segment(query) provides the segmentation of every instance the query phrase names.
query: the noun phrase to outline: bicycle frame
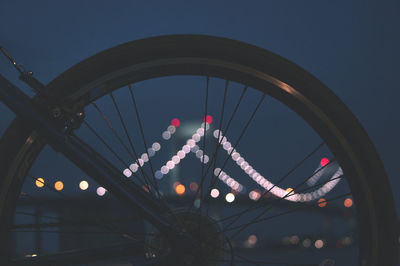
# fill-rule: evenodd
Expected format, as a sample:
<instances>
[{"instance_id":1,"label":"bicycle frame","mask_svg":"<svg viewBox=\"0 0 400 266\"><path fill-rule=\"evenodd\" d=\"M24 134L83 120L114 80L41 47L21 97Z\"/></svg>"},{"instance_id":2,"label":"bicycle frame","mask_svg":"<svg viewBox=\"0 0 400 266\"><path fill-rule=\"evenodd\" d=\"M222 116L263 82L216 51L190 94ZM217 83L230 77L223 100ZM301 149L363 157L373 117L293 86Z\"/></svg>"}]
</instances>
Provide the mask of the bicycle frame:
<instances>
[{"instance_id":1,"label":"bicycle frame","mask_svg":"<svg viewBox=\"0 0 400 266\"><path fill-rule=\"evenodd\" d=\"M146 192L138 185L124 176L118 169L111 164L101 155L77 138L69 136L64 132L53 125L50 119L40 112L28 96L4 77L0 74L0 100L6 104L17 116L22 118L40 131L46 138L51 146L57 151L63 154L91 177L114 195L120 200L128 205L133 211L137 212L154 226L174 244L179 244L180 248L190 246L190 242L188 237L178 231L171 221L166 218L163 206L156 199ZM66 257L68 260L68 253Z\"/></svg>"}]
</instances>

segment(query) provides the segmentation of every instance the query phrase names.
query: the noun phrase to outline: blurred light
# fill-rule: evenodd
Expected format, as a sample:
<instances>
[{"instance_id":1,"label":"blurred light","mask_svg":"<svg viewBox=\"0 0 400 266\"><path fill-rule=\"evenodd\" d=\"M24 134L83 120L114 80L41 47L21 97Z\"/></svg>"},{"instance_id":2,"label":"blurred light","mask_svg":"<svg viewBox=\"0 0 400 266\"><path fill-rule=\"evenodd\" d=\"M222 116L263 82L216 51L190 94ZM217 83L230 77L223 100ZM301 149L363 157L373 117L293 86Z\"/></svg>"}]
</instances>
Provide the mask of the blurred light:
<instances>
[{"instance_id":1,"label":"blurred light","mask_svg":"<svg viewBox=\"0 0 400 266\"><path fill-rule=\"evenodd\" d=\"M174 134L176 131L176 127L172 125L168 126L167 130L172 134Z\"/></svg>"},{"instance_id":2,"label":"blurred light","mask_svg":"<svg viewBox=\"0 0 400 266\"><path fill-rule=\"evenodd\" d=\"M220 194L218 189L214 188L215 189L212 189L210 193L211 197L216 198L220 195L218 194Z\"/></svg>"},{"instance_id":3,"label":"blurred light","mask_svg":"<svg viewBox=\"0 0 400 266\"><path fill-rule=\"evenodd\" d=\"M169 140L171 136L171 133L168 131L164 131L162 134L162 138L166 140Z\"/></svg>"},{"instance_id":4,"label":"blurred light","mask_svg":"<svg viewBox=\"0 0 400 266\"><path fill-rule=\"evenodd\" d=\"M199 187L197 183L195 182L191 182L190 185L190 190L193 191L197 191L198 187Z\"/></svg>"},{"instance_id":5,"label":"blurred light","mask_svg":"<svg viewBox=\"0 0 400 266\"><path fill-rule=\"evenodd\" d=\"M155 177L158 179L162 179L163 175L161 171L159 170L158 169L155 173Z\"/></svg>"},{"instance_id":6,"label":"blurred light","mask_svg":"<svg viewBox=\"0 0 400 266\"><path fill-rule=\"evenodd\" d=\"M201 162L203 162L205 164L209 162L209 158L208 155L203 155L205 156L201 156L200 160L201 158Z\"/></svg>"},{"instance_id":7,"label":"blurred light","mask_svg":"<svg viewBox=\"0 0 400 266\"><path fill-rule=\"evenodd\" d=\"M36 179L35 184L38 188L40 188L44 186L44 179L39 177L39 178Z\"/></svg>"},{"instance_id":8,"label":"blurred light","mask_svg":"<svg viewBox=\"0 0 400 266\"><path fill-rule=\"evenodd\" d=\"M181 159L185 158L186 154L183 150L179 150L177 154L180 159Z\"/></svg>"},{"instance_id":9,"label":"blurred light","mask_svg":"<svg viewBox=\"0 0 400 266\"><path fill-rule=\"evenodd\" d=\"M79 186L81 190L87 190L89 186L88 182L84 180L80 182Z\"/></svg>"},{"instance_id":10,"label":"blurred light","mask_svg":"<svg viewBox=\"0 0 400 266\"><path fill-rule=\"evenodd\" d=\"M63 182L61 181L56 181L54 185L54 186L57 191L61 191L64 187Z\"/></svg>"},{"instance_id":11,"label":"blurred light","mask_svg":"<svg viewBox=\"0 0 400 266\"><path fill-rule=\"evenodd\" d=\"M102 187L98 187L96 191L97 195L100 196L104 196L106 192L106 189Z\"/></svg>"},{"instance_id":12,"label":"blurred light","mask_svg":"<svg viewBox=\"0 0 400 266\"><path fill-rule=\"evenodd\" d=\"M174 118L173 120L172 118L171 124L172 126L177 127L180 125L180 120L176 118Z\"/></svg>"},{"instance_id":13,"label":"blurred light","mask_svg":"<svg viewBox=\"0 0 400 266\"><path fill-rule=\"evenodd\" d=\"M155 151L159 151L161 147L161 146L158 142L154 142L152 145L152 149Z\"/></svg>"},{"instance_id":14,"label":"blurred light","mask_svg":"<svg viewBox=\"0 0 400 266\"><path fill-rule=\"evenodd\" d=\"M130 170L134 173L138 170L138 164L136 163L134 163L129 166Z\"/></svg>"},{"instance_id":15,"label":"blurred light","mask_svg":"<svg viewBox=\"0 0 400 266\"><path fill-rule=\"evenodd\" d=\"M326 200L324 198L320 198L318 201L318 206L321 207L321 208L326 206L327 204Z\"/></svg>"},{"instance_id":16,"label":"blurred light","mask_svg":"<svg viewBox=\"0 0 400 266\"><path fill-rule=\"evenodd\" d=\"M292 236L290 239L290 243L294 245L297 245L299 242L299 237L296 235Z\"/></svg>"},{"instance_id":17,"label":"blurred light","mask_svg":"<svg viewBox=\"0 0 400 266\"><path fill-rule=\"evenodd\" d=\"M31 257L36 257L38 255L36 254L32 254Z\"/></svg>"},{"instance_id":18,"label":"blurred light","mask_svg":"<svg viewBox=\"0 0 400 266\"><path fill-rule=\"evenodd\" d=\"M315 241L314 246L318 249L322 248L324 246L324 242L321 240L319 239Z\"/></svg>"},{"instance_id":19,"label":"blurred light","mask_svg":"<svg viewBox=\"0 0 400 266\"><path fill-rule=\"evenodd\" d=\"M183 195L185 192L185 186L181 184L178 184L175 188L176 193L179 195Z\"/></svg>"},{"instance_id":20,"label":"blurred light","mask_svg":"<svg viewBox=\"0 0 400 266\"><path fill-rule=\"evenodd\" d=\"M123 172L123 173L126 177L130 177L132 174L132 173L129 169L125 169Z\"/></svg>"},{"instance_id":21,"label":"blurred light","mask_svg":"<svg viewBox=\"0 0 400 266\"><path fill-rule=\"evenodd\" d=\"M152 157L155 155L155 150L153 148L149 148L147 151L149 156Z\"/></svg>"},{"instance_id":22,"label":"blurred light","mask_svg":"<svg viewBox=\"0 0 400 266\"><path fill-rule=\"evenodd\" d=\"M205 119L205 120L207 124L211 124L213 120L213 117L209 115L207 115Z\"/></svg>"},{"instance_id":23,"label":"blurred light","mask_svg":"<svg viewBox=\"0 0 400 266\"><path fill-rule=\"evenodd\" d=\"M149 159L148 155L146 154L148 153L143 153L141 156L141 160L143 160L143 162L147 162Z\"/></svg>"},{"instance_id":24,"label":"blurred light","mask_svg":"<svg viewBox=\"0 0 400 266\"><path fill-rule=\"evenodd\" d=\"M250 235L248 238L247 242L251 245L255 245L257 241L258 240L256 235Z\"/></svg>"},{"instance_id":25,"label":"blurred light","mask_svg":"<svg viewBox=\"0 0 400 266\"><path fill-rule=\"evenodd\" d=\"M251 191L250 190L249 197L252 201L253 200L258 200L260 198L261 194L259 191L255 190Z\"/></svg>"},{"instance_id":26,"label":"blurred light","mask_svg":"<svg viewBox=\"0 0 400 266\"><path fill-rule=\"evenodd\" d=\"M320 162L321 167L323 167L327 165L328 163L329 165L329 159L325 158L322 158Z\"/></svg>"},{"instance_id":27,"label":"blurred light","mask_svg":"<svg viewBox=\"0 0 400 266\"><path fill-rule=\"evenodd\" d=\"M176 186L180 184L180 182L177 182L177 181L173 183L173 188L176 189Z\"/></svg>"},{"instance_id":28,"label":"blurred light","mask_svg":"<svg viewBox=\"0 0 400 266\"><path fill-rule=\"evenodd\" d=\"M143 185L142 188L144 191L149 192L150 191L150 187L147 183L146 185Z\"/></svg>"},{"instance_id":29,"label":"blurred light","mask_svg":"<svg viewBox=\"0 0 400 266\"><path fill-rule=\"evenodd\" d=\"M348 198L347 197L344 201L344 205L346 208L350 208L353 204L353 203L352 199Z\"/></svg>"},{"instance_id":30,"label":"blurred light","mask_svg":"<svg viewBox=\"0 0 400 266\"><path fill-rule=\"evenodd\" d=\"M194 206L195 208L199 208L200 206L200 199L197 198L194 202Z\"/></svg>"},{"instance_id":31,"label":"blurred light","mask_svg":"<svg viewBox=\"0 0 400 266\"><path fill-rule=\"evenodd\" d=\"M229 203L233 202L235 199L235 195L232 193L227 193L225 197L225 200Z\"/></svg>"},{"instance_id":32,"label":"blurred light","mask_svg":"<svg viewBox=\"0 0 400 266\"><path fill-rule=\"evenodd\" d=\"M161 169L161 173L165 175L166 174L169 172L169 168L166 166L162 166Z\"/></svg>"},{"instance_id":33,"label":"blurred light","mask_svg":"<svg viewBox=\"0 0 400 266\"><path fill-rule=\"evenodd\" d=\"M307 238L303 240L302 243L303 247L308 248L311 246L311 240Z\"/></svg>"},{"instance_id":34,"label":"blurred light","mask_svg":"<svg viewBox=\"0 0 400 266\"><path fill-rule=\"evenodd\" d=\"M289 195L290 195L294 194L294 190L292 188L288 188L285 190L288 194Z\"/></svg>"},{"instance_id":35,"label":"blurred light","mask_svg":"<svg viewBox=\"0 0 400 266\"><path fill-rule=\"evenodd\" d=\"M352 240L349 236L345 236L347 237L344 237L342 243L345 245L350 245L352 241Z\"/></svg>"},{"instance_id":36,"label":"blurred light","mask_svg":"<svg viewBox=\"0 0 400 266\"><path fill-rule=\"evenodd\" d=\"M172 160L174 164L178 164L180 161L180 157L178 155L174 155L172 158Z\"/></svg>"},{"instance_id":37,"label":"blurred light","mask_svg":"<svg viewBox=\"0 0 400 266\"><path fill-rule=\"evenodd\" d=\"M172 170L175 166L175 163L171 160L169 161L168 161L166 165L168 168L168 169Z\"/></svg>"}]
</instances>

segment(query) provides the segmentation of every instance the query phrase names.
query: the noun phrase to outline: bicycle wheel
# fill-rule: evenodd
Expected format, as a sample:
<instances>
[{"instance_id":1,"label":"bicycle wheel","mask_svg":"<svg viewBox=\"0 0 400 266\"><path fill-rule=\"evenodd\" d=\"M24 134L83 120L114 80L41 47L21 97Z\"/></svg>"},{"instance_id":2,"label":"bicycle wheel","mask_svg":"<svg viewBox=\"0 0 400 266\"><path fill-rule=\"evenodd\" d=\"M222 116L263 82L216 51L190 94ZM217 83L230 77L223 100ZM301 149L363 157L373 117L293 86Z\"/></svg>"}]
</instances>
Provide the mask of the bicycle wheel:
<instances>
[{"instance_id":1,"label":"bicycle wheel","mask_svg":"<svg viewBox=\"0 0 400 266\"><path fill-rule=\"evenodd\" d=\"M314 77L294 64L268 51L236 41L215 37L191 35L178 35L151 38L127 43L102 52L74 66L49 83L47 87L62 108L70 110L85 110L87 118L99 115L93 122L104 127L96 129L88 123L73 134L95 133L98 143L90 143L94 137L80 138L102 153L109 153L108 162L120 165L121 171L166 204L168 211L190 235L205 245L197 252L200 256L173 258L174 263L185 265L227 265L231 264L276 265L331 265L335 261L341 265L396 265L397 257L396 215L390 187L382 164L369 138L355 117L330 90ZM2 237L2 258L9 262L14 215L26 177L40 174L29 174L48 141L36 129L17 118L6 131L0 143L0 170L1 175L0 221ZM346 198L348 207L354 202L356 226L352 231L354 255L345 262L340 261L340 246L346 245L348 239L332 242L329 235L322 236L307 225L320 220L308 214L309 207L321 212L336 200ZM171 253L168 241L152 227L134 223L148 234L142 241L144 255L150 259ZM172 147L165 157L173 157L166 161L151 158L159 151L158 141L154 147L149 140L158 138L156 125L173 118L181 113L162 134L163 146ZM284 253L275 252L276 246L300 248L288 258L282 258ZM134 126L123 122L129 108L133 119L138 119ZM333 255L319 252L322 246L334 246ZM32 263L54 263L54 260L41 260L39 256L31 259ZM193 152L194 156L185 169L181 162ZM266 97L275 111L271 114L265 106ZM279 125L280 121L294 121L292 127ZM273 218L279 218L272 229L266 224ZM256 149L276 149L269 155ZM288 180L295 172L304 178ZM308 252L309 241L313 241L316 248ZM274 122L273 127L267 123L274 117L282 117ZM290 165L284 171L281 164L284 159ZM169 196L173 180L175 197ZM171 136L176 133L182 136L171 141ZM122 124L117 128L110 117ZM184 180L183 175L192 177L191 182ZM114 115L105 114L114 107ZM318 157L318 169L312 169ZM267 172L281 178L269 178ZM285 218L294 212L297 218ZM80 259L75 259L64 263L76 263ZM302 262L305 254L309 254L308 260ZM273 133L273 128L280 128L280 132ZM110 137L99 136L107 131ZM184 130L184 120L190 126ZM267 242L274 237L279 241ZM319 161L321 156L331 157ZM225 200L220 194L226 191ZM194 188L189 192L189 182ZM120 151L112 151L118 146Z\"/></svg>"}]
</instances>

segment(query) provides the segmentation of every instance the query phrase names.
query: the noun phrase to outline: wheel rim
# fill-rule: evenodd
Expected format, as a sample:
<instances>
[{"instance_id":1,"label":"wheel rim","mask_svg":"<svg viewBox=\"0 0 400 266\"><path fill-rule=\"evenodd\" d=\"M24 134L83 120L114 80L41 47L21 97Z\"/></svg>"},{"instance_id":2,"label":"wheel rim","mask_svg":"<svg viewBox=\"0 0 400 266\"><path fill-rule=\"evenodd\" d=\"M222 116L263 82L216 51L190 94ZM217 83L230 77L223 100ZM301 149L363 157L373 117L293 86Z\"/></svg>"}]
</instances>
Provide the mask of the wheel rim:
<instances>
[{"instance_id":1,"label":"wheel rim","mask_svg":"<svg viewBox=\"0 0 400 266\"><path fill-rule=\"evenodd\" d=\"M364 201L366 202L371 201L372 197L365 192L370 190L365 183L363 169L365 163L360 163L361 159L354 154L360 151L354 152L354 144L350 145L346 134L342 134L344 130L338 126L335 120L326 115L326 111L318 108L324 106L325 102L320 102L316 104L309 102L310 95L305 96L289 85L264 74L260 79L259 71L247 67L248 66L241 67L230 62L223 64L217 60L199 60L197 67L193 63L194 59L190 58L174 59L161 62L162 67L160 67L160 61L143 63L136 65L132 68L125 68L115 72L106 77L102 77L79 90L81 94L73 94L72 98L78 96L82 99L86 100L89 94L87 92L91 91L91 96L95 95L93 99L97 98L96 94L93 94L93 87L97 87L101 83L102 85L100 91L105 92L134 81L138 82L149 77L147 74L140 78L140 73L157 73L150 77L169 75L184 74L204 74L211 74L203 69L206 64L210 69L210 64L214 66L212 69L214 76L228 78L237 81L242 81L243 79L252 80L246 83L258 88L262 87L268 89L269 94L288 105L309 122L327 142L334 153L339 154L338 159L346 174L348 173L355 178L353 184L350 178L349 186L354 190L353 196L356 202ZM371 239L378 238L377 231L366 235L362 234L359 241L367 246L361 246L365 253L361 254L360 263L365 260L373 266L377 258L378 249L373 249L369 244ZM378 220L370 207L376 203L370 202L364 207L358 205L358 215L364 218L368 208L369 219L367 224L365 221L359 225L361 231L377 228L379 226L369 224ZM327 97L331 101L339 101L332 94ZM238 69L241 69L241 74L246 67L246 75L238 75ZM135 73L134 77L125 73L130 73L133 69ZM273 81L275 86L271 86L270 81ZM120 83L114 83L117 79ZM252 78L248 77L253 74ZM359 186L363 186L360 190Z\"/></svg>"}]
</instances>

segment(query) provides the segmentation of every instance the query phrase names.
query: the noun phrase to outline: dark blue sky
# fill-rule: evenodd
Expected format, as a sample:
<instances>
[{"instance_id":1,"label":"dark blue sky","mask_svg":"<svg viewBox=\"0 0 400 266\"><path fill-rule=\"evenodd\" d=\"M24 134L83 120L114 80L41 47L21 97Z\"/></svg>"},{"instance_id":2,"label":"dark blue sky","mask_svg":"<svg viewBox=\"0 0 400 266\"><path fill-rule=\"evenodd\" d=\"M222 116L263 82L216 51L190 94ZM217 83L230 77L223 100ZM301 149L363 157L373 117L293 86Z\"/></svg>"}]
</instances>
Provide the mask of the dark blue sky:
<instances>
[{"instance_id":1,"label":"dark blue sky","mask_svg":"<svg viewBox=\"0 0 400 266\"><path fill-rule=\"evenodd\" d=\"M259 46L274 52L296 63L312 73L330 87L350 108L360 120L373 140L382 158L391 182L398 211L400 207L400 200L397 189L400 185L398 170L400 134L398 99L400 95L398 81L400 54L400 36L398 31L400 24L400 2L392 0L382 1L361 0L351 1L301 0L247 1L21 1L1 0L0 5L0 45L6 47L9 51L41 80L46 83L71 66L93 54L121 43L150 36L178 33L189 33L215 35L239 40ZM16 73L3 58L0 62L0 72L21 87L27 87L18 81ZM0 135L12 120L14 114L0 103Z\"/></svg>"}]
</instances>

